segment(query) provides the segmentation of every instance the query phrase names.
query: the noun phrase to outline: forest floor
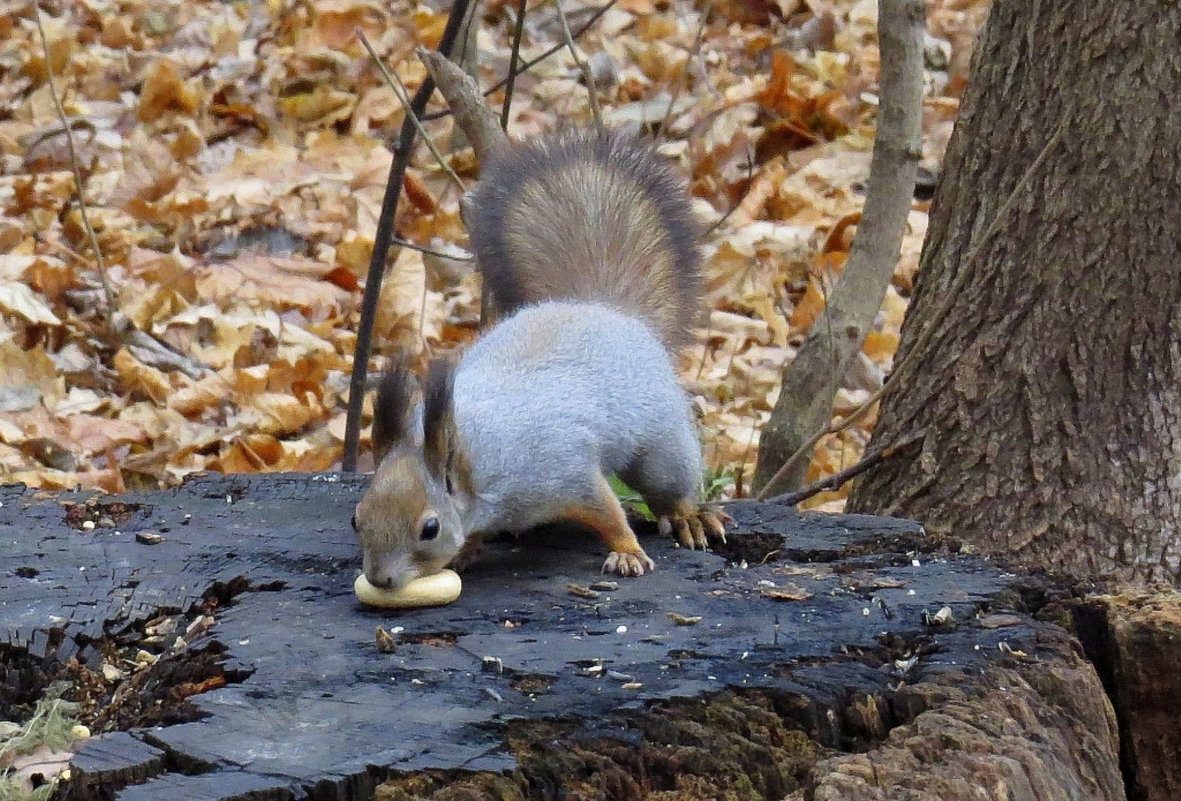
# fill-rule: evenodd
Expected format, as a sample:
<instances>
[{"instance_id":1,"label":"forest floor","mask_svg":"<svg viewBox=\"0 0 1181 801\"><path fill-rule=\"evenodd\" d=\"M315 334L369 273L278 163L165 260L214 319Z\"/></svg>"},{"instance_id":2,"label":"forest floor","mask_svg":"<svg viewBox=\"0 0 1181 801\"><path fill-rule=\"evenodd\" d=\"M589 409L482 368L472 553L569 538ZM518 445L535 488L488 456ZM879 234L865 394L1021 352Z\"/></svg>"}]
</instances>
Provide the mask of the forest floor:
<instances>
[{"instance_id":1,"label":"forest floor","mask_svg":"<svg viewBox=\"0 0 1181 801\"><path fill-rule=\"evenodd\" d=\"M42 488L93 487L108 491L173 485L194 471L248 472L337 469L343 450L345 405L364 279L402 107L356 36L359 29L412 92L425 77L413 47L438 43L447 12L428 3L317 0L308 3L121 0L42 3L40 32L31 3L0 0L0 396L0 478ZM659 150L688 181L705 235L709 317L680 366L701 418L715 488L730 496L748 488L761 426L774 403L782 367L807 332L847 254L863 199L877 105L876 3L870 1L718 0L711 3L618 0L577 39L593 65L605 121L617 125L640 123L659 136ZM373 369L398 350L425 356L464 346L476 336L478 281L465 261L402 248L392 262L381 294ZM988 6L981 0L933 0L929 5L923 168L937 174L965 82L972 40ZM890 368L926 228L928 201L915 200L895 277L862 358L841 384L833 413L850 412L877 389ZM587 93L571 55L562 48L517 78L509 132L520 136L591 121ZM453 182L421 143L412 162L396 221L399 237L460 256L466 243ZM480 83L490 87L506 74L517 3L486 2L478 36ZM819 478L855 461L873 429L872 417L820 443L808 476ZM531 59L564 40L553 4L529 3L522 56ZM426 123L434 140L469 186L478 171L446 117ZM76 199L74 164L84 182L85 216L96 234L101 267ZM564 4L575 31L601 5ZM843 495L823 493L812 505L839 510Z\"/></svg>"}]
</instances>

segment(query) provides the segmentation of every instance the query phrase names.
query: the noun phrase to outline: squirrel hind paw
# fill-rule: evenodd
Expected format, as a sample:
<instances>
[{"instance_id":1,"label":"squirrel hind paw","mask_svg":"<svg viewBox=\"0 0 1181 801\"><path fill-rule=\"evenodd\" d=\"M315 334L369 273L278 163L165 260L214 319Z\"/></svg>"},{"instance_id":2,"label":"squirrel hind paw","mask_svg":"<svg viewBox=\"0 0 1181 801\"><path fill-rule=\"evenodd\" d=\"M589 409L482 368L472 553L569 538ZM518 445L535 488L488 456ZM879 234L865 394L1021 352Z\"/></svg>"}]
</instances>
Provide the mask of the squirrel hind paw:
<instances>
[{"instance_id":1,"label":"squirrel hind paw","mask_svg":"<svg viewBox=\"0 0 1181 801\"><path fill-rule=\"evenodd\" d=\"M655 567L654 561L641 550L637 553L631 553L611 552L602 567L602 573L616 573L622 576L640 576L652 571Z\"/></svg>"},{"instance_id":2,"label":"squirrel hind paw","mask_svg":"<svg viewBox=\"0 0 1181 801\"><path fill-rule=\"evenodd\" d=\"M658 526L661 534L674 536L681 547L695 549L707 550L711 541L726 543L725 522L730 519L724 512L705 505L685 504L683 507L659 518Z\"/></svg>"}]
</instances>

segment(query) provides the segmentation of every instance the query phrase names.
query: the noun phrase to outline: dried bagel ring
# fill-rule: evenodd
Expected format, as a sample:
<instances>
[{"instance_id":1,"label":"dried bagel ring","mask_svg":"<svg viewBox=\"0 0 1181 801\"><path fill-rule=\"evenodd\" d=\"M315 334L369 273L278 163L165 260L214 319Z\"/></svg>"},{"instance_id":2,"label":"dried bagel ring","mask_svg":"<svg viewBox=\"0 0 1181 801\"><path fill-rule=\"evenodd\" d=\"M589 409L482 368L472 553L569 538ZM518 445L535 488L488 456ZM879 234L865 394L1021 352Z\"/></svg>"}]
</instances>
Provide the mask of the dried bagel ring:
<instances>
[{"instance_id":1,"label":"dried bagel ring","mask_svg":"<svg viewBox=\"0 0 1181 801\"><path fill-rule=\"evenodd\" d=\"M392 590L375 587L368 581L363 573L358 576L354 584L355 594L361 603L373 606L395 608L410 608L445 605L453 602L461 595L462 583L458 574L454 570L445 569L438 573L413 579L397 590Z\"/></svg>"}]
</instances>

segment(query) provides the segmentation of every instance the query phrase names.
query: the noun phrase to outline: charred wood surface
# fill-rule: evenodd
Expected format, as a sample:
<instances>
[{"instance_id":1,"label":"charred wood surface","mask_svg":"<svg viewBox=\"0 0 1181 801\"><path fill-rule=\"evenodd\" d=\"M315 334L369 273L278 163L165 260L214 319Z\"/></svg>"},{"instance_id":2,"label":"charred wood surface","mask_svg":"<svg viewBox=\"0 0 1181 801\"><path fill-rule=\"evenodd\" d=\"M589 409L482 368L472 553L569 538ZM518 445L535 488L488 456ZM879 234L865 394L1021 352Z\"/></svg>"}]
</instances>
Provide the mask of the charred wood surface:
<instances>
[{"instance_id":1,"label":"charred wood surface","mask_svg":"<svg viewBox=\"0 0 1181 801\"><path fill-rule=\"evenodd\" d=\"M603 556L594 537L559 527L489 544L465 577L462 597L447 608L398 612L363 610L351 594L359 559L348 519L364 483L359 476L198 477L176 491L109 497L0 488L0 701L10 705L23 680L73 658L95 671L112 640L132 639L162 613L208 609L214 622L187 642L160 645L162 663L184 651L219 661L219 681L184 698L191 712L173 723L98 735L79 751L68 798L197 799L539 798L781 797L820 791L884 748L916 749L913 729L951 704L983 742L1039 737L1026 757L997 756L997 765L1056 776L1057 787L1084 787L1094 799L1121 798L1111 716L1097 678L1063 630L1024 614L1029 588L979 558L948 554L910 521L862 516L801 515L788 508L740 503L729 507L737 522L722 554L687 551L651 535L644 542L658 569L642 579L618 579L618 588L572 593L597 581ZM993 735L970 712L973 703L995 703L998 691L1004 699L1027 698L1027 711ZM916 787L935 769L919 751L909 757ZM395 632L395 652L379 653L373 634L378 625ZM948 764L966 765L940 740ZM952 616L942 623L931 617L946 605Z\"/></svg>"}]
</instances>

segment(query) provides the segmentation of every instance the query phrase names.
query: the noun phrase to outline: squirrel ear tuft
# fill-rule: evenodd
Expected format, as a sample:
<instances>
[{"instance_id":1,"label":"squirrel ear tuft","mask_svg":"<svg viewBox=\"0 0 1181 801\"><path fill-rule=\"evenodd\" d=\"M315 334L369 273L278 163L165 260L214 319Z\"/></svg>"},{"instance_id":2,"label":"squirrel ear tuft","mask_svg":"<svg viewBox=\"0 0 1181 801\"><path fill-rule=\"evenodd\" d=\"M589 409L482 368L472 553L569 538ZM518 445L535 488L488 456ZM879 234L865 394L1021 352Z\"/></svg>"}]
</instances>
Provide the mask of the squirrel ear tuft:
<instances>
[{"instance_id":1,"label":"squirrel ear tuft","mask_svg":"<svg viewBox=\"0 0 1181 801\"><path fill-rule=\"evenodd\" d=\"M403 355L391 360L379 381L374 409L374 418L371 438L374 452L375 464L380 464L388 452L396 443L414 439L417 414L415 399L418 384L410 369L409 359Z\"/></svg>"},{"instance_id":2,"label":"squirrel ear tuft","mask_svg":"<svg viewBox=\"0 0 1181 801\"><path fill-rule=\"evenodd\" d=\"M453 400L454 367L448 359L435 358L429 364L423 390L424 396L423 422L424 432L424 456L427 468L434 476L441 478L446 476L449 461L455 444L455 427L452 404Z\"/></svg>"}]
</instances>

